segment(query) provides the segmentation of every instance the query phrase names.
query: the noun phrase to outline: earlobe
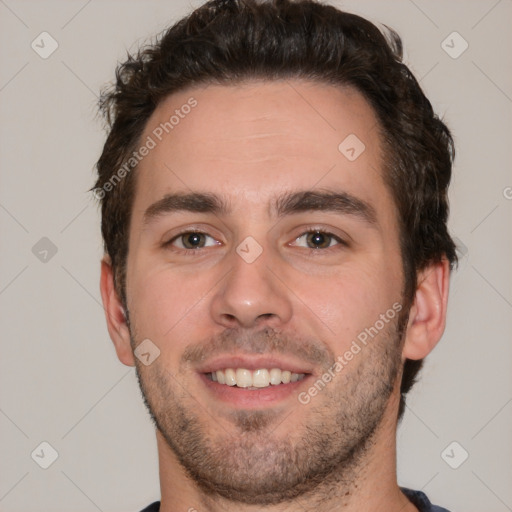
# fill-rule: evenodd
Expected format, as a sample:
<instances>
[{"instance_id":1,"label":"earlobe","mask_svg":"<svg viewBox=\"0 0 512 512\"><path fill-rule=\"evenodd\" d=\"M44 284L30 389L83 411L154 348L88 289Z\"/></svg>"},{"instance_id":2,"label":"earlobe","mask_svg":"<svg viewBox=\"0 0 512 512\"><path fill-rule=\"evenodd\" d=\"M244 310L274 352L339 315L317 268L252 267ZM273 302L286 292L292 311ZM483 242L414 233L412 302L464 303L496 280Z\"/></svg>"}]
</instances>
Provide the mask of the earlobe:
<instances>
[{"instance_id":1,"label":"earlobe","mask_svg":"<svg viewBox=\"0 0 512 512\"><path fill-rule=\"evenodd\" d=\"M403 352L403 358L417 360L426 357L434 348L440 339L444 331L446 320L446 312L448 299L450 267L449 261L443 258L440 263L433 263L418 274L418 283L413 304L411 308Z\"/></svg>"},{"instance_id":2,"label":"earlobe","mask_svg":"<svg viewBox=\"0 0 512 512\"><path fill-rule=\"evenodd\" d=\"M105 256L101 262L101 270L100 287L109 334L114 344L117 355L120 361L127 366L135 366L133 352L130 343L130 334L126 320L126 314L120 299L115 289L113 275L113 271L109 257Z\"/></svg>"}]
</instances>

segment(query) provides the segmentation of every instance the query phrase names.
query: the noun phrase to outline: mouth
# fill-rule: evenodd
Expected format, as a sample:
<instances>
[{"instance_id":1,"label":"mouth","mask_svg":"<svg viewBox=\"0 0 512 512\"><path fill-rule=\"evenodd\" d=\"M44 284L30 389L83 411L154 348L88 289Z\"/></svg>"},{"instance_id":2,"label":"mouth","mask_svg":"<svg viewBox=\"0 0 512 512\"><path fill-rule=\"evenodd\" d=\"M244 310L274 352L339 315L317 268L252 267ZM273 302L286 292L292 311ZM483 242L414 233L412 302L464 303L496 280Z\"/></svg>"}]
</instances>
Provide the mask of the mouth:
<instances>
[{"instance_id":1,"label":"mouth","mask_svg":"<svg viewBox=\"0 0 512 512\"><path fill-rule=\"evenodd\" d=\"M260 368L255 370L251 370L244 368L226 368L204 374L208 379L221 385L246 389L251 390L256 390L297 382L303 380L307 374L304 373L296 373L289 370L285 370L278 368Z\"/></svg>"},{"instance_id":2,"label":"mouth","mask_svg":"<svg viewBox=\"0 0 512 512\"><path fill-rule=\"evenodd\" d=\"M291 400L313 375L312 369L291 357L286 359L282 358L225 355L220 356L198 368L199 375L208 393L215 401L219 400L231 407L256 410L263 409L280 404L286 400Z\"/></svg>"}]
</instances>

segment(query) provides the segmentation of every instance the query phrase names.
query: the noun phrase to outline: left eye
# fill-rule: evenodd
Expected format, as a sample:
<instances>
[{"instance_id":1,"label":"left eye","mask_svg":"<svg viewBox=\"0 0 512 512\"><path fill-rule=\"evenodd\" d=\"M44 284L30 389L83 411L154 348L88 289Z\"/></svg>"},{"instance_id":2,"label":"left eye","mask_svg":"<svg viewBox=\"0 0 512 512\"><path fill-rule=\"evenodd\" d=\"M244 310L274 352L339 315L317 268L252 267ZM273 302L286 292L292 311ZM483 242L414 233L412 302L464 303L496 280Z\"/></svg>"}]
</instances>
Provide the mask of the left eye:
<instances>
[{"instance_id":1,"label":"left eye","mask_svg":"<svg viewBox=\"0 0 512 512\"><path fill-rule=\"evenodd\" d=\"M313 249L325 249L342 242L339 238L332 234L320 231L311 231L300 236L295 239L296 245ZM302 245L305 243L307 245Z\"/></svg>"},{"instance_id":2,"label":"left eye","mask_svg":"<svg viewBox=\"0 0 512 512\"><path fill-rule=\"evenodd\" d=\"M198 249L209 246L218 245L218 243L215 239L208 235L204 233L196 232L187 232L179 235L172 239L168 244L176 247L182 249Z\"/></svg>"}]
</instances>

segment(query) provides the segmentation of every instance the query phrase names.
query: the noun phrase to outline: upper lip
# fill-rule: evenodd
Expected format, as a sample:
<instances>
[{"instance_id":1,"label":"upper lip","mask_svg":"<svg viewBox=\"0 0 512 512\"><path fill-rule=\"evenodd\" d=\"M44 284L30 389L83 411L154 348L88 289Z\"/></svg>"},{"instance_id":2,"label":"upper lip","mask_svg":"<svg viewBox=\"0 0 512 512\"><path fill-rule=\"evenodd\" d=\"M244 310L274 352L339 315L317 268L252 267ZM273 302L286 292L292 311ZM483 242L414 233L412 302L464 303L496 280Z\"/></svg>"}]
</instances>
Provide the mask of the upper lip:
<instances>
[{"instance_id":1,"label":"upper lip","mask_svg":"<svg viewBox=\"0 0 512 512\"><path fill-rule=\"evenodd\" d=\"M212 358L198 366L197 370L201 373L210 373L219 370L223 370L229 368L242 368L253 371L260 369L267 369L278 368L282 370L287 370L293 373L304 374L312 373L310 366L295 360L291 357L284 358L283 356L266 356L256 355L252 356L246 355L220 355Z\"/></svg>"}]
</instances>

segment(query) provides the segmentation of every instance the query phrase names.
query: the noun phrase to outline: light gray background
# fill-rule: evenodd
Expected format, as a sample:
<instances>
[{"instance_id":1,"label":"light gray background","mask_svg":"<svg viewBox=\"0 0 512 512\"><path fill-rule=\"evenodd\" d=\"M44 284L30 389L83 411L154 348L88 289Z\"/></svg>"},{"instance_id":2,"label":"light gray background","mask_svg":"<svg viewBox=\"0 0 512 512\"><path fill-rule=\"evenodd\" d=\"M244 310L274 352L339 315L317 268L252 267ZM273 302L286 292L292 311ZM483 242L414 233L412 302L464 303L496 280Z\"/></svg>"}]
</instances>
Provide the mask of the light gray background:
<instances>
[{"instance_id":1,"label":"light gray background","mask_svg":"<svg viewBox=\"0 0 512 512\"><path fill-rule=\"evenodd\" d=\"M99 292L99 261L102 253L97 206L86 191L94 181L93 169L104 140L101 124L95 117L96 96L101 85L112 79L115 63L125 57L124 53L197 5L199 1L30 1L0 0L0 133L1 155L0 224L2 233L0 279L1 334L0 421L0 511L32 511L137 511L160 496L154 432L141 400L133 370L119 364L107 332ZM512 509L512 356L511 217L512 199L511 146L512 76L510 64L512 1L355 1L335 4L396 28L404 39L408 63L455 136L458 150L451 196L451 232L464 244L459 271L453 276L447 330L440 344L428 359L421 380L409 397L407 413L398 433L399 484L426 491L431 500L457 512L504 512ZM43 30L49 32L60 46L48 59L42 59L30 46ZM43 440L49 442L60 455L45 471L30 456ZM441 43L455 30L469 43L469 48L455 60L444 51ZM57 246L57 253L43 263L31 249L44 236ZM450 467L440 455L453 440L460 444L448 455L457 462L465 449L470 456L457 470ZM461 39L444 43L460 49Z\"/></svg>"}]
</instances>

